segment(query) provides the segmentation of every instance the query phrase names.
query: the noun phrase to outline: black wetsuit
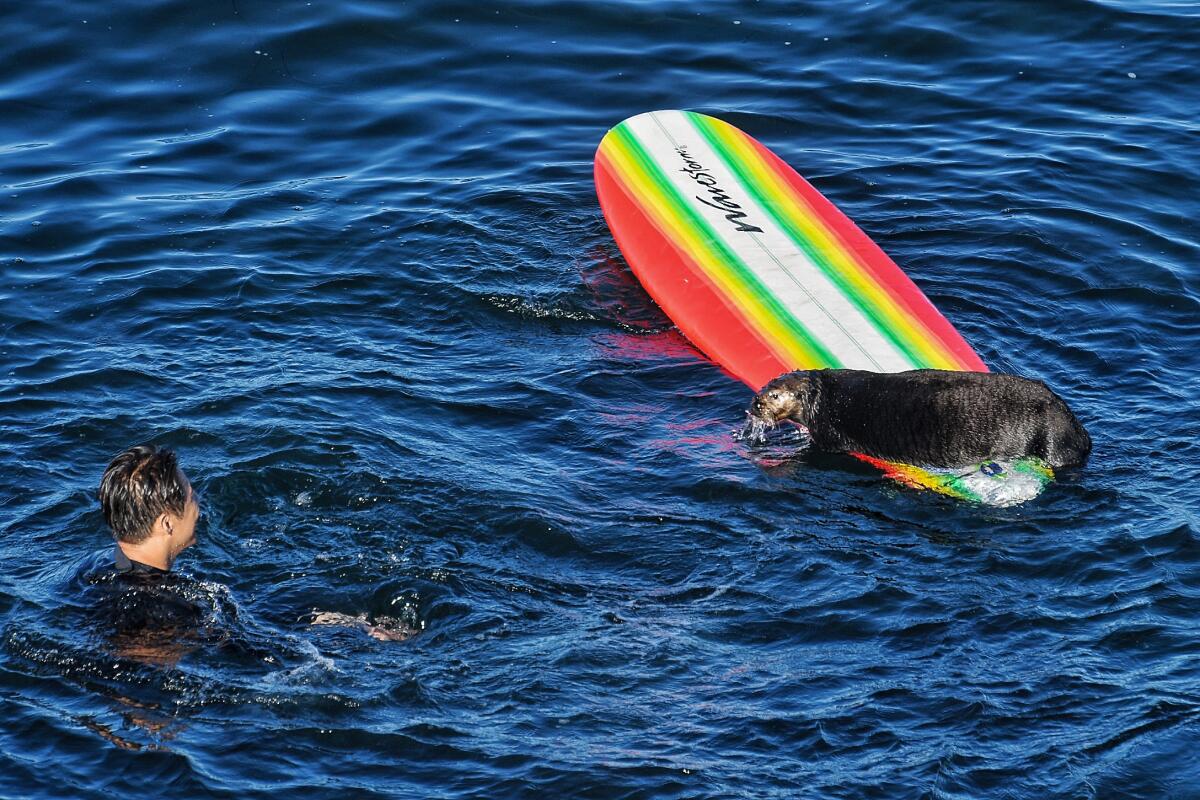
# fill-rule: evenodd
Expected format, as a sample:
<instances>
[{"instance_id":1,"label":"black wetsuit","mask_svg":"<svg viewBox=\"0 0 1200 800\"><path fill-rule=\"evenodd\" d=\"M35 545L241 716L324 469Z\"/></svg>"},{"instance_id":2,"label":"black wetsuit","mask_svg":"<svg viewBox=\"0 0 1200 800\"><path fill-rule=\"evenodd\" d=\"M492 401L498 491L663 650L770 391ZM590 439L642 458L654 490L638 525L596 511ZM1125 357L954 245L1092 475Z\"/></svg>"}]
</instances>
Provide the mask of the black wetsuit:
<instances>
[{"instance_id":1,"label":"black wetsuit","mask_svg":"<svg viewBox=\"0 0 1200 800\"><path fill-rule=\"evenodd\" d=\"M162 643L169 642L184 646L217 647L224 655L277 664L284 658L273 642L248 628L239 619L238 607L228 589L222 585L199 580L186 573L169 572L128 558L119 547L95 557L83 575L89 616L100 631L113 641Z\"/></svg>"},{"instance_id":2,"label":"black wetsuit","mask_svg":"<svg viewBox=\"0 0 1200 800\"><path fill-rule=\"evenodd\" d=\"M128 558L119 546L115 547L113 556L116 572L120 574L161 575L165 575L169 574L169 570L165 570L140 562Z\"/></svg>"},{"instance_id":3,"label":"black wetsuit","mask_svg":"<svg viewBox=\"0 0 1200 800\"><path fill-rule=\"evenodd\" d=\"M187 576L175 574L128 558L117 545L110 556L97 556L85 580L90 586L91 611L100 624L116 634L131 634L140 632L187 633L198 631L210 614L199 602L204 596L197 589L197 581Z\"/></svg>"}]
</instances>

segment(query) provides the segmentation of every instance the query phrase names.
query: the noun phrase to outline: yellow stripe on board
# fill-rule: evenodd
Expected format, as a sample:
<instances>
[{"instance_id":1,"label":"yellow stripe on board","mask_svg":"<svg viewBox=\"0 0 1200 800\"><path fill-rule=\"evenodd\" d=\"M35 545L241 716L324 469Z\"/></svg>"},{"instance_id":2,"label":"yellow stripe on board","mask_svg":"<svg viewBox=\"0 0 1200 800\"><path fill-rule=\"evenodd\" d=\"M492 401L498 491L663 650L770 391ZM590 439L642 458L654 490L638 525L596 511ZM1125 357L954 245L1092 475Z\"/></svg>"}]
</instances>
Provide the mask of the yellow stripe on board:
<instances>
[{"instance_id":1,"label":"yellow stripe on board","mask_svg":"<svg viewBox=\"0 0 1200 800\"><path fill-rule=\"evenodd\" d=\"M879 285L853 255L853 251L804 198L795 191L747 140L742 132L721 120L710 118L716 125L710 126L723 144L736 155L742 168L752 175L758 187L747 187L751 193L761 195L760 202L767 203L817 249L855 290L868 306L867 312L880 317L880 323L902 338L908 349L921 356L925 366L944 369L962 369L960 362L920 320L898 305L888 289Z\"/></svg>"},{"instance_id":2,"label":"yellow stripe on board","mask_svg":"<svg viewBox=\"0 0 1200 800\"><path fill-rule=\"evenodd\" d=\"M714 254L709 239L673 209L673 203L651 175L638 164L637 158L615 136L609 135L602 141L601 148L619 176L620 182L627 187L658 229L700 266L744 318L754 326L760 339L782 363L805 369L828 366L818 357L767 308L721 258Z\"/></svg>"}]
</instances>

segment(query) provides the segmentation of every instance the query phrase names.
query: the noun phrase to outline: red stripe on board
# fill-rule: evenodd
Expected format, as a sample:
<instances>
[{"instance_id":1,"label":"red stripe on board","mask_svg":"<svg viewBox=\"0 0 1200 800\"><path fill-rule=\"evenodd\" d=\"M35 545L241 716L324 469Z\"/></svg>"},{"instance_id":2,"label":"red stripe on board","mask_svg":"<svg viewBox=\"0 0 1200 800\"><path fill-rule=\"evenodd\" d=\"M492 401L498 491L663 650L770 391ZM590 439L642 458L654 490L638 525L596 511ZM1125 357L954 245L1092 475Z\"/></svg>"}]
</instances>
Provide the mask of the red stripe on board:
<instances>
[{"instance_id":1,"label":"red stripe on board","mask_svg":"<svg viewBox=\"0 0 1200 800\"><path fill-rule=\"evenodd\" d=\"M754 138L738 131L776 171L815 211L872 278L883 288L914 318L920 321L941 344L946 352L958 360L963 370L987 372L988 368L973 349L893 260L851 220L785 162Z\"/></svg>"},{"instance_id":2,"label":"red stripe on board","mask_svg":"<svg viewBox=\"0 0 1200 800\"><path fill-rule=\"evenodd\" d=\"M645 289L689 340L709 358L755 390L789 369L760 336L755 328L726 297L695 261L654 224L650 216L639 206L636 196L625 187L603 152L598 151L594 166L594 179L601 208L618 246ZM705 320L703 331L692 326L691 320ZM642 271L638 264L656 265L652 271Z\"/></svg>"}]
</instances>

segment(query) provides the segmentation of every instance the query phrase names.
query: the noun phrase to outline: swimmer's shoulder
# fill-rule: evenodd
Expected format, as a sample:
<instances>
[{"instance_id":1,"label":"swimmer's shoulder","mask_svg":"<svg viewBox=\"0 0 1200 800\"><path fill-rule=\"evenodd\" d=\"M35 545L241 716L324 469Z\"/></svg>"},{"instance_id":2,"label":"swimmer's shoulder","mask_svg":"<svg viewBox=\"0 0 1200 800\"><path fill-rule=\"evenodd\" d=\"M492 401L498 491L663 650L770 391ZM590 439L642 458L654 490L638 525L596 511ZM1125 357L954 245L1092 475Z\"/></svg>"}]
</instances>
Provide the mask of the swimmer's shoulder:
<instances>
[{"instance_id":1,"label":"swimmer's shoulder","mask_svg":"<svg viewBox=\"0 0 1200 800\"><path fill-rule=\"evenodd\" d=\"M187 576L166 571L128 559L116 546L89 556L76 575L86 597L86 603L95 622L118 631L161 629L185 629L197 625L204 618L204 609L194 600L187 588L196 582Z\"/></svg>"}]
</instances>

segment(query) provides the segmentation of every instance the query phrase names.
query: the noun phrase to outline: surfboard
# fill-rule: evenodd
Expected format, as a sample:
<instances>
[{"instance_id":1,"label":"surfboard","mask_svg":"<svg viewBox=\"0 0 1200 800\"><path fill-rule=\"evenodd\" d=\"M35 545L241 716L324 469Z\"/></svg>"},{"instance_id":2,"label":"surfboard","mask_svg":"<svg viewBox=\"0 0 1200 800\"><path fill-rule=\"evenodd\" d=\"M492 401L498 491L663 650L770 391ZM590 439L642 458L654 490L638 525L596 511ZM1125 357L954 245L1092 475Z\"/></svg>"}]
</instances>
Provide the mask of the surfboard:
<instances>
[{"instance_id":1,"label":"surfboard","mask_svg":"<svg viewBox=\"0 0 1200 800\"><path fill-rule=\"evenodd\" d=\"M726 121L690 111L664 110L640 114L623 121L603 137L594 160L594 179L600 206L619 249L643 287L681 331L703 354L756 391L778 375L798 369L849 368L888 372L922 368L988 371L982 359L899 266L838 208L764 145ZM966 470L942 471L863 458L900 482L979 502L994 502L986 486L1006 486L1000 505L1018 483L1022 499L1031 491L1025 478L1045 474L1034 464L1029 470L1000 462L986 462Z\"/></svg>"}]
</instances>

